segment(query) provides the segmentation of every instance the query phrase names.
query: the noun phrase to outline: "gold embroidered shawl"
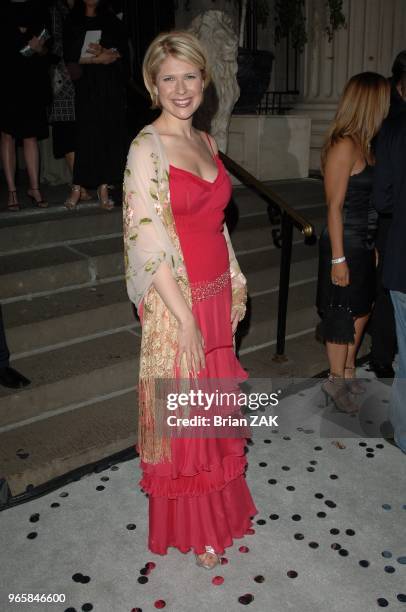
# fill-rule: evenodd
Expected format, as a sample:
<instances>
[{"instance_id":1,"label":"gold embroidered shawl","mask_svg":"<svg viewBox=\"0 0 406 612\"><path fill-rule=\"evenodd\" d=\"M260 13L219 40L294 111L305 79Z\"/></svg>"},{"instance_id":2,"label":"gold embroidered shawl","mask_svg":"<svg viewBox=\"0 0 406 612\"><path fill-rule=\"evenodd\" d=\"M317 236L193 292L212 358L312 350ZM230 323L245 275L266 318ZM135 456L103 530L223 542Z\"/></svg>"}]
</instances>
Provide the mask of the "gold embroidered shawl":
<instances>
[{"instance_id":1,"label":"gold embroidered shawl","mask_svg":"<svg viewBox=\"0 0 406 612\"><path fill-rule=\"evenodd\" d=\"M166 306L153 285L153 275L164 260L169 266L188 305L192 307L191 291L170 202L169 181L169 165L162 142L154 126L148 124L139 133L131 144L128 154L123 187L123 217L125 270L128 295L137 308L143 303L143 313L139 379L139 404L138 447L142 461L153 463L171 459L171 438L163 435L159 423L163 416L166 408L156 389L160 381L172 381L175 377L175 362L177 351L178 325L176 319ZM241 272L233 250L227 228L224 223L224 233L229 253L232 290L232 308L239 312L239 321L244 317L247 295L246 280ZM179 373L182 380L189 379L185 358Z\"/></svg>"}]
</instances>

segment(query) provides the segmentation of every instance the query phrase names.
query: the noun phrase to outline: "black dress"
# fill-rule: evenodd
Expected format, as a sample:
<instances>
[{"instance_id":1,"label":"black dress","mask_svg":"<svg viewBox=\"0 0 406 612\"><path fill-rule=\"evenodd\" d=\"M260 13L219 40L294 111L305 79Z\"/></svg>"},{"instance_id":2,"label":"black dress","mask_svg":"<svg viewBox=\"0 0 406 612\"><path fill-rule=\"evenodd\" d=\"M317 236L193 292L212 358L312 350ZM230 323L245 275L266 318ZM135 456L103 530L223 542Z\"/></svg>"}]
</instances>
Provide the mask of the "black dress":
<instances>
[{"instance_id":1,"label":"black dress","mask_svg":"<svg viewBox=\"0 0 406 612\"><path fill-rule=\"evenodd\" d=\"M375 259L374 242L376 229L377 215L371 200L373 181L373 166L366 165L364 170L350 177L343 207L343 239L344 253L349 268L350 284L346 288L333 285L331 281L331 262L332 256L330 240L327 225L322 231L319 241L319 262L317 296L317 307L320 317L334 298L334 304L348 305L351 309L354 316L365 315L371 311L375 295Z\"/></svg>"},{"instance_id":2,"label":"black dress","mask_svg":"<svg viewBox=\"0 0 406 612\"><path fill-rule=\"evenodd\" d=\"M116 48L123 57L108 65L91 65L81 64L79 70L80 76L75 82L75 144L75 158L72 182L92 189L104 183L115 184L121 183L127 150L126 133L126 118L127 48L127 40L123 24L112 12L101 16L89 17L84 16L75 21L68 21L65 29L64 44L64 59L67 64L79 62L86 31L91 30L102 30L100 44L106 48Z\"/></svg>"},{"instance_id":3,"label":"black dress","mask_svg":"<svg viewBox=\"0 0 406 612\"><path fill-rule=\"evenodd\" d=\"M49 75L49 61L47 56L36 53L29 57L25 57L20 52L34 35L38 35L44 27L43 23L34 23L24 24L26 31L22 32L18 25L18 14L2 24L1 33L1 68L3 86L0 104L0 115L1 131L20 139L35 137L40 140L48 137L47 105L51 102L52 96Z\"/></svg>"}]
</instances>

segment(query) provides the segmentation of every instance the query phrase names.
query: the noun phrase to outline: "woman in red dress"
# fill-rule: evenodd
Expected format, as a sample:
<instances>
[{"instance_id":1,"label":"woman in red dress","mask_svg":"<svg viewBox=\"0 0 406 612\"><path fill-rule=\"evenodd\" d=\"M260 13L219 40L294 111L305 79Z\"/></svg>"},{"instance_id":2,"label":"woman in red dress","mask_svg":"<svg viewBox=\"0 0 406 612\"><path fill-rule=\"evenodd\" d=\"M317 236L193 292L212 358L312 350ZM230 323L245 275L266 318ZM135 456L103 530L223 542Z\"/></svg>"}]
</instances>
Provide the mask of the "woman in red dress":
<instances>
[{"instance_id":1,"label":"woman in red dress","mask_svg":"<svg viewBox=\"0 0 406 612\"><path fill-rule=\"evenodd\" d=\"M218 563L225 549L233 544L233 538L243 538L252 524L251 518L258 512L249 491L244 474L247 462L244 452L245 437L171 437L167 456L162 451L152 404L157 402L150 385L151 379L189 375L204 384L213 379L243 381L248 377L234 354L234 335L239 321L245 315L246 281L238 266L224 221L224 211L232 194L231 182L219 157L214 138L192 127L193 115L202 102L204 88L209 80L206 55L197 38L185 31L160 34L151 44L145 56L143 70L144 80L153 102L162 112L156 121L142 130L130 147L124 183L124 234L128 294L138 309L143 329L140 372L140 416L138 446L142 476L140 485L149 497L149 549L156 554L166 554L168 547L176 547L182 552L194 551L198 565L211 569Z\"/></svg>"}]
</instances>

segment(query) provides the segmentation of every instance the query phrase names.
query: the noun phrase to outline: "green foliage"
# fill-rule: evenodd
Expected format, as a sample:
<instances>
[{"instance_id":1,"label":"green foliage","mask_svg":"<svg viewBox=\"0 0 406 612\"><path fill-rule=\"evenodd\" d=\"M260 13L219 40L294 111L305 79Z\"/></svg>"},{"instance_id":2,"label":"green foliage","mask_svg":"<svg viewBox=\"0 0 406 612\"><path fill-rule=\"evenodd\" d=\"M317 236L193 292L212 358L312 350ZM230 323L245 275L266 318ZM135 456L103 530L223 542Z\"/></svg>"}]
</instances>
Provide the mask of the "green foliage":
<instances>
[{"instance_id":1,"label":"green foliage","mask_svg":"<svg viewBox=\"0 0 406 612\"><path fill-rule=\"evenodd\" d=\"M343 9L343 0L327 0L326 2L329 12L329 24L326 28L326 32L328 37L329 42L331 42L333 38L334 32L339 29L346 27L346 19L342 9Z\"/></svg>"},{"instance_id":2,"label":"green foliage","mask_svg":"<svg viewBox=\"0 0 406 612\"><path fill-rule=\"evenodd\" d=\"M289 36L292 46L300 52L302 51L308 39L307 35L305 13L305 0L275 0L275 43L279 43L281 39Z\"/></svg>"}]
</instances>

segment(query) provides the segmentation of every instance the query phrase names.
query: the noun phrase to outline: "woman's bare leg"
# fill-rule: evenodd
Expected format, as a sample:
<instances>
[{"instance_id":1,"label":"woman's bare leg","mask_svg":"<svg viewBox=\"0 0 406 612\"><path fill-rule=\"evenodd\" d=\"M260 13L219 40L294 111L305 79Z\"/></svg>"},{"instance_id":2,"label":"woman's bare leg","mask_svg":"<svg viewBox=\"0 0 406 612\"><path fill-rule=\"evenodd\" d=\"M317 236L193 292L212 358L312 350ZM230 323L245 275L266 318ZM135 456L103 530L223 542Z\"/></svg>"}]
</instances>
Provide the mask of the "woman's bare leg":
<instances>
[{"instance_id":1,"label":"woman's bare leg","mask_svg":"<svg viewBox=\"0 0 406 612\"><path fill-rule=\"evenodd\" d=\"M24 154L29 180L31 190L38 190L39 186L39 152L37 140L34 136L30 138L24 138L23 143Z\"/></svg>"},{"instance_id":2,"label":"woman's bare leg","mask_svg":"<svg viewBox=\"0 0 406 612\"><path fill-rule=\"evenodd\" d=\"M344 369L346 364L347 358L347 354L349 349L349 345L345 344L337 344L329 342L326 342L326 348L328 360L329 361L330 373L340 377L344 377Z\"/></svg>"},{"instance_id":3,"label":"woman's bare leg","mask_svg":"<svg viewBox=\"0 0 406 612\"><path fill-rule=\"evenodd\" d=\"M355 374L355 362L356 358L362 339L365 328L366 325L370 316L370 312L369 314L359 317L354 320L355 334L354 340L354 344L349 344L345 366L346 369L345 376L349 378L353 378Z\"/></svg>"},{"instance_id":4,"label":"woman's bare leg","mask_svg":"<svg viewBox=\"0 0 406 612\"><path fill-rule=\"evenodd\" d=\"M9 193L8 202L8 207L17 209L19 207L17 198L15 181L16 161L15 140L12 135L2 132L1 137L1 152L3 167L7 183Z\"/></svg>"}]
</instances>

